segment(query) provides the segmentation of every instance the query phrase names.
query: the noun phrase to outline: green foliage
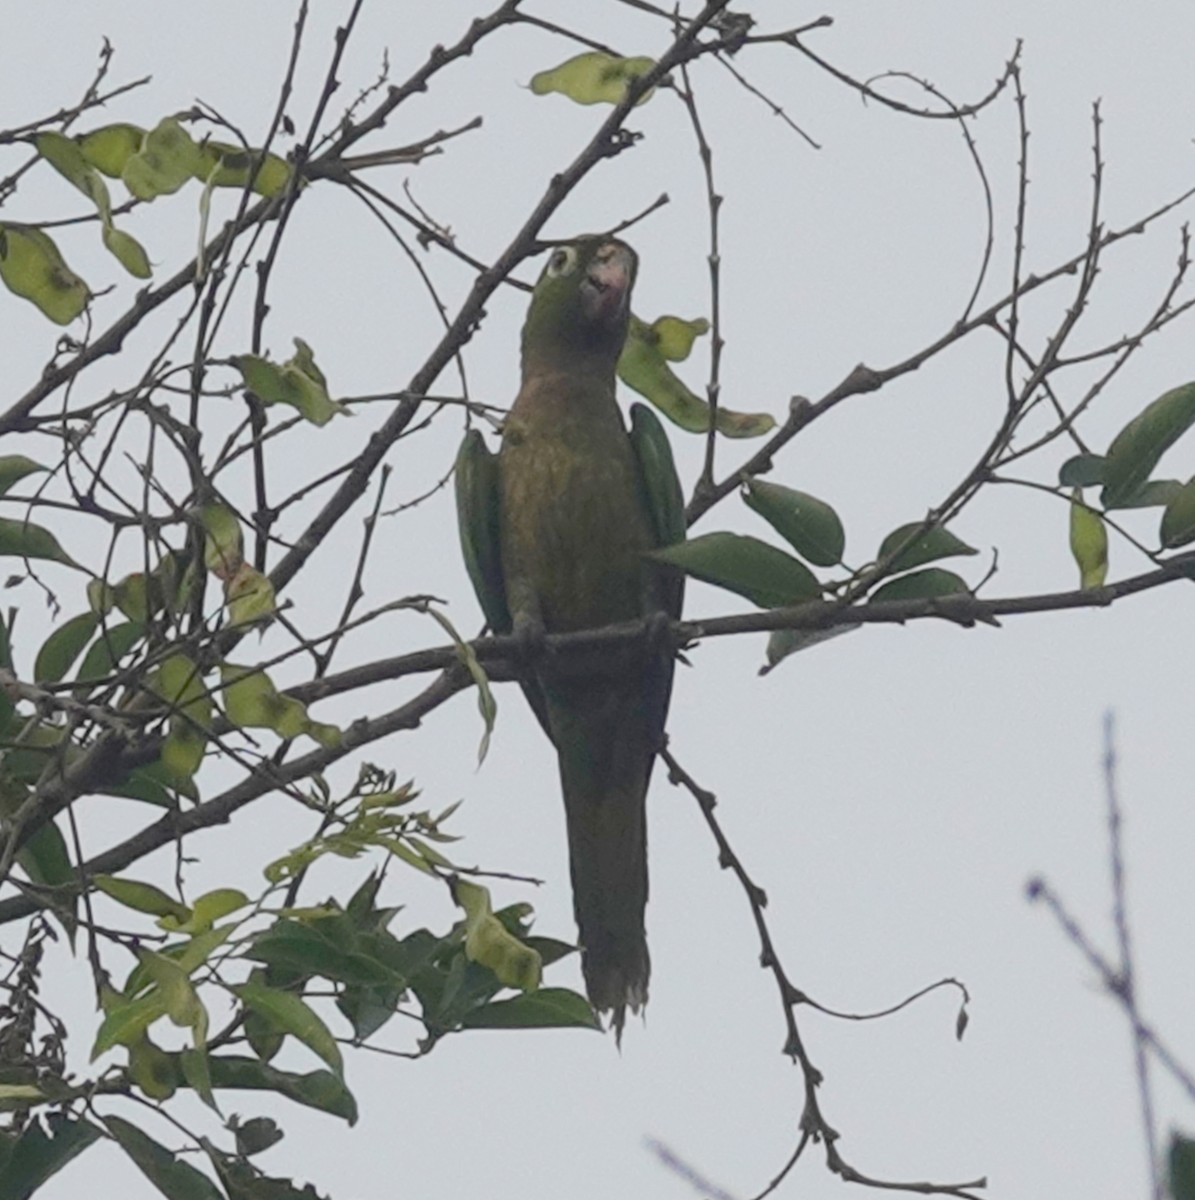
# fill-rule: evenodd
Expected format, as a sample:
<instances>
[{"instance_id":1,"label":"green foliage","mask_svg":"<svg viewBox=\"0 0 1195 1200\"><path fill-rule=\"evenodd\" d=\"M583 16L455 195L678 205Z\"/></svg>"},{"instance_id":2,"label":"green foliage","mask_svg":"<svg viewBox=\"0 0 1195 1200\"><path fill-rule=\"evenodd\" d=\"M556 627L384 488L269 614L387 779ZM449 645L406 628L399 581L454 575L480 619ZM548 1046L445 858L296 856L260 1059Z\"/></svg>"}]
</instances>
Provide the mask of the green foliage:
<instances>
[{"instance_id":1,"label":"green foliage","mask_svg":"<svg viewBox=\"0 0 1195 1200\"><path fill-rule=\"evenodd\" d=\"M888 572L899 572L944 558L978 554L977 550L965 543L945 527L935 526L925 529L922 521L899 526L884 538L877 553L877 559L888 562Z\"/></svg>"},{"instance_id":2,"label":"green foliage","mask_svg":"<svg viewBox=\"0 0 1195 1200\"><path fill-rule=\"evenodd\" d=\"M1083 502L1081 490L1077 487L1073 490L1070 507L1070 545L1073 556L1080 572L1080 588L1093 588L1102 586L1106 578L1108 567L1108 535L1104 520Z\"/></svg>"},{"instance_id":3,"label":"green foliage","mask_svg":"<svg viewBox=\"0 0 1195 1200\"><path fill-rule=\"evenodd\" d=\"M54 534L40 526L27 521L0 518L0 556L19 557L25 559L36 559L55 562L77 568L78 564L64 551Z\"/></svg>"},{"instance_id":4,"label":"green foliage","mask_svg":"<svg viewBox=\"0 0 1195 1200\"><path fill-rule=\"evenodd\" d=\"M0 279L15 295L31 301L52 321L60 325L67 325L81 315L91 295L88 285L70 269L54 241L42 230L33 226L0 222Z\"/></svg>"},{"instance_id":5,"label":"green foliage","mask_svg":"<svg viewBox=\"0 0 1195 1200\"><path fill-rule=\"evenodd\" d=\"M1172 1200L1195 1200L1195 1141L1174 1130L1171 1135L1167 1159L1168 1190Z\"/></svg>"},{"instance_id":6,"label":"green foliage","mask_svg":"<svg viewBox=\"0 0 1195 1200\"><path fill-rule=\"evenodd\" d=\"M316 365L311 347L300 338L294 338L295 354L283 364L275 364L267 358L252 354L236 355L232 361L241 374L245 385L264 405L281 404L293 407L308 421L322 427L336 415L353 415L349 408L331 399L325 377Z\"/></svg>"},{"instance_id":7,"label":"green foliage","mask_svg":"<svg viewBox=\"0 0 1195 1200\"><path fill-rule=\"evenodd\" d=\"M650 71L656 65L653 59L646 57L623 58L599 51L589 51L572 57L554 68L537 73L530 81L530 89L537 95L557 92L582 105L601 103L615 104L623 99L629 83ZM635 102L642 105L653 95L654 89L649 89Z\"/></svg>"},{"instance_id":8,"label":"green foliage","mask_svg":"<svg viewBox=\"0 0 1195 1200\"><path fill-rule=\"evenodd\" d=\"M342 734L337 726L312 720L302 702L278 692L267 673L260 669L224 663L220 669L223 686L223 704L228 719L239 728L269 728L285 739L306 735L323 745L329 746L339 744Z\"/></svg>"},{"instance_id":9,"label":"green foliage","mask_svg":"<svg viewBox=\"0 0 1195 1200\"><path fill-rule=\"evenodd\" d=\"M754 537L727 532L715 532L652 552L649 557L680 569L688 575L742 595L760 607L767 608L784 606L818 598L821 594L821 587L816 578L803 563L782 551Z\"/></svg>"},{"instance_id":10,"label":"green foliage","mask_svg":"<svg viewBox=\"0 0 1195 1200\"><path fill-rule=\"evenodd\" d=\"M690 432L707 432L710 424L710 406L694 394L672 370L668 362L682 360L688 356L695 339L709 330L709 323L702 318L687 322L672 316L663 316L650 325L632 313L625 343L617 365L618 378L645 397L674 423ZM775 420L767 413L737 413L719 405L716 420L718 431L730 438L747 438L761 436L775 427Z\"/></svg>"},{"instance_id":11,"label":"green foliage","mask_svg":"<svg viewBox=\"0 0 1195 1200\"><path fill-rule=\"evenodd\" d=\"M1149 405L1117 434L1108 450L1104 467L1102 502L1106 508L1123 507L1147 480L1165 451L1195 423L1195 382L1170 390Z\"/></svg>"},{"instance_id":12,"label":"green foliage","mask_svg":"<svg viewBox=\"0 0 1195 1200\"><path fill-rule=\"evenodd\" d=\"M43 1184L101 1136L99 1129L87 1120L72 1118L61 1112L47 1114L44 1123L35 1118L18 1134L0 1133L0 1195L7 1200L26 1200Z\"/></svg>"},{"instance_id":13,"label":"green foliage","mask_svg":"<svg viewBox=\"0 0 1195 1200\"><path fill-rule=\"evenodd\" d=\"M938 568L925 568L893 579L876 588L869 598L870 602L924 599L931 599L956 594L967 593L969 589L965 581L955 573Z\"/></svg>"},{"instance_id":14,"label":"green foliage","mask_svg":"<svg viewBox=\"0 0 1195 1200\"><path fill-rule=\"evenodd\" d=\"M832 507L807 493L750 477L744 484L744 498L748 506L764 518L801 556L817 566L830 567L841 561L845 546L845 535L841 521Z\"/></svg>"}]
</instances>

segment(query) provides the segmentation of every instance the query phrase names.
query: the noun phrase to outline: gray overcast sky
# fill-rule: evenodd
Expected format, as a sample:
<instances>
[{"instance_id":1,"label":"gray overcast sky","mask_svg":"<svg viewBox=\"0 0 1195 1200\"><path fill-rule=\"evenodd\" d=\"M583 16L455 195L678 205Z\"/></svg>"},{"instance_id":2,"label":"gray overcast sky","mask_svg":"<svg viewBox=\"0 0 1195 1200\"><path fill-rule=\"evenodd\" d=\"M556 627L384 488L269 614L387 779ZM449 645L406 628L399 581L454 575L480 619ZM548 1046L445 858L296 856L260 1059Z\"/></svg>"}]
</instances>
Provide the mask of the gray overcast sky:
<instances>
[{"instance_id":1,"label":"gray overcast sky","mask_svg":"<svg viewBox=\"0 0 1195 1200\"><path fill-rule=\"evenodd\" d=\"M773 935L792 979L823 1005L855 1012L882 1007L945 975L963 979L972 994L970 1030L954 1041L955 996L943 990L886 1021L858 1025L801 1014L809 1052L825 1074L821 1101L851 1163L882 1178L961 1180L986 1174L997 1197L1144 1196L1147 1181L1126 1024L1045 914L1024 901L1024 880L1043 871L1106 948L1112 944L1099 755L1102 713L1117 711L1132 904L1144 1012L1188 1063L1195 1063L1190 1016L1194 748L1190 735L1191 589L1178 585L1099 611L1022 618L972 632L935 624L868 629L808 651L761 680L762 637L705 643L678 680L670 731L678 758L719 800L730 841L769 896ZM611 1040L580 1032L459 1035L419 1062L354 1053L348 1075L363 1114L356 1128L243 1094L228 1110L278 1115L289 1136L260 1163L346 1200L352 1197L684 1197L695 1194L646 1148L654 1138L737 1198L760 1190L797 1141L801 1076L781 1055L784 1023L741 890L724 871L694 803L657 773L650 802L652 995L647 1024L629 1026L620 1057ZM738 62L823 148L815 152L712 63L695 72L724 202L725 403L783 415L790 395L821 396L861 360L877 368L903 359L947 330L966 304L984 245L983 197L956 128L869 106L794 52L763 47ZM1091 101L1103 98L1106 222L1124 225L1195 182L1195 7L1182 0L1133 7L1090 0L965 5L921 0L900 5L750 5L761 26L777 28L832 14L809 45L854 76L906 69L964 100L984 94L1021 37L1031 130L1028 264L1043 269L1082 249L1091 198ZM288 49L293 4L3 3L7 69L0 78L0 125L22 124L80 93L104 35L116 48L114 79L153 74L153 84L114 103L105 117L145 123L204 99L253 138L266 128ZM482 113L486 124L419 167L379 172L374 181L398 195L403 184L479 258L496 254L605 113L526 91L529 76L574 52L540 29L499 35L407 107L365 149L404 144ZM772 478L823 496L842 512L854 561L942 498L987 441L1003 402L1002 349L979 336L876 395L853 399L791 446ZM282 358L297 334L313 344L336 393L356 395L401 387L436 336L436 321L399 249L341 190L325 184L303 198L275 284L266 344ZM572 922L554 758L516 692L505 688L492 753L476 772L477 715L468 695L367 755L418 781L433 808L462 797L463 858L545 878L536 894L497 887L498 900L532 899L541 933L570 937ZM645 141L595 172L549 224L556 237L612 225L667 190L674 203L635 230L641 315L707 313L706 220L698 162L681 106L663 94L632 116ZM1000 561L992 596L1074 587L1063 505L1018 489L994 488L963 515L956 532ZM371 604L416 591L446 596L462 629L479 620L458 560L449 494L384 524L367 584ZM377 75L384 48L399 81L482 8L464 0L370 5L345 58L334 111ZM1110 252L1079 346L1135 328L1161 296L1179 250L1179 215ZM190 887L248 885L294 809L265 802L196 841ZM1087 428L1099 446L1151 397L1193 376L1185 324L1162 335L1108 388ZM514 395L523 296L502 291L467 356L474 398L504 404ZM1006 286L1018 149L1013 107L1004 102L973 126L996 192L997 236L989 299ZM528 11L571 23L630 53L658 54L666 31L625 6L529 2ZM115 1148L92 1149L38 1194L46 1198L148 1196L151 1188ZM197 187L139 213L130 225L167 272L193 251ZM20 390L40 371L57 335L29 306L4 301L6 377ZM441 423L394 453L393 499L413 499L445 470L459 428ZM338 613L359 526L354 517L314 564L320 583L291 597L314 628ZM304 128L344 5L323 0L315 8L291 115ZM296 482L344 459L382 414L369 413L297 439ZM93 285L121 284L97 309L101 326L126 304L130 287L81 234L67 252ZM362 657L440 642L428 623L400 614L359 642ZM411 924L450 921L441 890L402 874L391 885ZM17 220L78 208L43 171L4 210ZM779 1194L830 1198L844 1192L814 1149ZM74 980L80 1071L93 1021L84 966L56 966L58 985ZM113 804L85 825L92 851L114 841L144 814ZM136 337L90 387L132 380L150 340ZM1027 326L1048 331L1071 296L1068 283L1026 307ZM1158 1077L1161 1120L1195 1130L1190 1104ZM470 284L457 262L429 259L451 308ZM762 529L733 497L699 528ZM694 585L689 614L739 611L733 597ZM394 701L394 689L318 713L342 721ZM348 891L361 870L327 868L312 891ZM1162 473L1185 479L1195 471L1195 448L1180 444ZM700 447L673 433L687 485L696 477ZM1112 547L1112 577L1143 568L1122 542ZM32 628L40 602L29 588L9 594ZM580 985L574 960L548 978ZM706 349L683 369L699 385Z\"/></svg>"}]
</instances>

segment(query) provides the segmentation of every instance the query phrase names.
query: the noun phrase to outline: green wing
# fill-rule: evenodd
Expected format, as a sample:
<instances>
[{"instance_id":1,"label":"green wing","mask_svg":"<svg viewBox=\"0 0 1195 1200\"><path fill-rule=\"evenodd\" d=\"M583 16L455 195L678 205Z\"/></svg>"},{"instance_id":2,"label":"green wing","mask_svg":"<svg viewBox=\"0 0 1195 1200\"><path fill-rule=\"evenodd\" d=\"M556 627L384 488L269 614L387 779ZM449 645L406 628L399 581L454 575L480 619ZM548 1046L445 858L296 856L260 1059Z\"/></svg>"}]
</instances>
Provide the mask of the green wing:
<instances>
[{"instance_id":1,"label":"green wing","mask_svg":"<svg viewBox=\"0 0 1195 1200\"><path fill-rule=\"evenodd\" d=\"M458 452L455 468L455 486L460 540L466 569L490 629L496 635L506 635L512 632L512 622L506 601L499 532L499 456L490 452L480 432L472 429L466 435ZM532 675L519 680L525 695L542 727L551 736L545 701L541 687Z\"/></svg>"},{"instance_id":2,"label":"green wing","mask_svg":"<svg viewBox=\"0 0 1195 1200\"><path fill-rule=\"evenodd\" d=\"M645 499L658 546L668 546L684 540L686 535L684 500L667 435L655 414L645 406L637 403L631 406L630 441L639 464ZM674 618L679 618L683 602L684 578L680 572L662 569L657 598L663 608Z\"/></svg>"},{"instance_id":3,"label":"green wing","mask_svg":"<svg viewBox=\"0 0 1195 1200\"><path fill-rule=\"evenodd\" d=\"M490 452L479 430L471 430L466 435L457 456L455 468L455 487L459 533L466 569L490 629L496 636L511 632L512 624L505 597L499 535L499 467L497 455Z\"/></svg>"}]
</instances>

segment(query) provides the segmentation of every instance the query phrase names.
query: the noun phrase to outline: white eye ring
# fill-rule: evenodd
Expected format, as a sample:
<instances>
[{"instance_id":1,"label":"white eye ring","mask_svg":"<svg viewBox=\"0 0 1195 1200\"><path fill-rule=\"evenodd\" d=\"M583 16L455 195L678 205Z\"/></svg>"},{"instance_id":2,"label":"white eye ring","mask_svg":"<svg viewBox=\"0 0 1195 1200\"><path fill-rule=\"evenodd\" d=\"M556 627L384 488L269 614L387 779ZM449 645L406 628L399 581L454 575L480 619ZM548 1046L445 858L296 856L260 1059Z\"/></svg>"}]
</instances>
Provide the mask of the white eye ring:
<instances>
[{"instance_id":1,"label":"white eye ring","mask_svg":"<svg viewBox=\"0 0 1195 1200\"><path fill-rule=\"evenodd\" d=\"M557 277L568 274L575 268L577 260L577 252L574 246L562 246L554 250L549 260L546 271L548 277Z\"/></svg>"}]
</instances>

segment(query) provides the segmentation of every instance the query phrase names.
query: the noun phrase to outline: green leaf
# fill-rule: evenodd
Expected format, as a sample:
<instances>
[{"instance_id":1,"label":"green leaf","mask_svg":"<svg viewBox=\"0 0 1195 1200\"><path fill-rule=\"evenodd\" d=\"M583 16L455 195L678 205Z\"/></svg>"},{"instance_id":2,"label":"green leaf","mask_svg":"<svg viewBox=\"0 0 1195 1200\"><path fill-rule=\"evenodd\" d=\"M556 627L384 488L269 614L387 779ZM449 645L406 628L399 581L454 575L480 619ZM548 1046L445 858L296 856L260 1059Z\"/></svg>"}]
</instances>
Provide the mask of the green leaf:
<instances>
[{"instance_id":1,"label":"green leaf","mask_svg":"<svg viewBox=\"0 0 1195 1200\"><path fill-rule=\"evenodd\" d=\"M216 921L248 905L250 901L243 891L231 888L219 888L205 893L194 901L188 918L181 921L177 914L169 913L162 915L157 922L160 927L168 931L192 934L199 934L211 929Z\"/></svg>"},{"instance_id":2,"label":"green leaf","mask_svg":"<svg viewBox=\"0 0 1195 1200\"><path fill-rule=\"evenodd\" d=\"M7 1200L26 1200L49 1179L101 1136L99 1128L84 1119L74 1120L62 1113L54 1113L46 1117L44 1126L38 1119L32 1120L17 1138L5 1137L7 1154L0 1154L0 1195Z\"/></svg>"},{"instance_id":3,"label":"green leaf","mask_svg":"<svg viewBox=\"0 0 1195 1200\"><path fill-rule=\"evenodd\" d=\"M43 472L47 469L26 456L22 455L6 455L0 457L0 496L5 495L17 482L33 473Z\"/></svg>"},{"instance_id":4,"label":"green leaf","mask_svg":"<svg viewBox=\"0 0 1195 1200\"><path fill-rule=\"evenodd\" d=\"M291 1180L266 1175L260 1172L250 1163L221 1152L209 1142L205 1142L204 1147L221 1182L231 1200L328 1200L326 1196L321 1196L310 1183L301 1188Z\"/></svg>"},{"instance_id":5,"label":"green leaf","mask_svg":"<svg viewBox=\"0 0 1195 1200\"><path fill-rule=\"evenodd\" d=\"M57 628L46 640L39 650L34 667L34 681L40 684L59 683L82 653L84 648L91 639L99 623L99 616L93 612L86 612L68 620Z\"/></svg>"},{"instance_id":6,"label":"green leaf","mask_svg":"<svg viewBox=\"0 0 1195 1200\"><path fill-rule=\"evenodd\" d=\"M51 820L39 828L28 840L16 856L18 861L32 882L49 887L64 886L75 882L75 874L64 837L56 824Z\"/></svg>"},{"instance_id":7,"label":"green leaf","mask_svg":"<svg viewBox=\"0 0 1195 1200\"><path fill-rule=\"evenodd\" d=\"M1088 453L1080 453L1067 460L1059 470L1059 485L1065 487L1081 487L1103 484L1106 465L1105 456Z\"/></svg>"},{"instance_id":8,"label":"green leaf","mask_svg":"<svg viewBox=\"0 0 1195 1200\"><path fill-rule=\"evenodd\" d=\"M285 967L307 977L318 975L331 980L352 984L381 984L402 985L404 981L394 969L362 950L356 932L345 918L330 918L309 923L281 919L257 937L245 952L247 957L277 967Z\"/></svg>"},{"instance_id":9,"label":"green leaf","mask_svg":"<svg viewBox=\"0 0 1195 1200\"><path fill-rule=\"evenodd\" d=\"M240 1123L234 1116L228 1124L234 1133L237 1153L241 1157L247 1158L261 1152L280 1141L284 1136L283 1132L271 1118L259 1117Z\"/></svg>"},{"instance_id":10,"label":"green leaf","mask_svg":"<svg viewBox=\"0 0 1195 1200\"><path fill-rule=\"evenodd\" d=\"M208 1177L152 1139L136 1126L118 1117L110 1116L103 1119L108 1130L140 1170L168 1200L225 1200L221 1193Z\"/></svg>"},{"instance_id":11,"label":"green leaf","mask_svg":"<svg viewBox=\"0 0 1195 1200\"><path fill-rule=\"evenodd\" d=\"M130 157L139 152L147 132L139 126L125 123L119 123L100 127L76 137L84 159L109 178L120 178Z\"/></svg>"},{"instance_id":12,"label":"green leaf","mask_svg":"<svg viewBox=\"0 0 1195 1200\"><path fill-rule=\"evenodd\" d=\"M768 608L794 604L820 597L822 587L803 563L782 551L753 537L718 531L649 553L648 557L673 565L693 577L738 593L761 607Z\"/></svg>"},{"instance_id":13,"label":"green leaf","mask_svg":"<svg viewBox=\"0 0 1195 1200\"><path fill-rule=\"evenodd\" d=\"M200 171L202 161L199 149L189 134L174 117L166 117L146 135L139 150L126 159L121 174L122 180L132 195L139 199L148 201L162 195L172 194Z\"/></svg>"},{"instance_id":14,"label":"green leaf","mask_svg":"<svg viewBox=\"0 0 1195 1200\"><path fill-rule=\"evenodd\" d=\"M213 1093L209 1067L209 1060L205 1047L199 1044L180 1052L179 1062L185 1083L210 1107L219 1114L220 1110Z\"/></svg>"},{"instance_id":15,"label":"green leaf","mask_svg":"<svg viewBox=\"0 0 1195 1200\"><path fill-rule=\"evenodd\" d=\"M42 527L25 521L0 518L0 555L54 561L77 568L78 564L64 551L53 534Z\"/></svg>"},{"instance_id":16,"label":"green leaf","mask_svg":"<svg viewBox=\"0 0 1195 1200\"><path fill-rule=\"evenodd\" d=\"M483 721L483 732L478 751L478 765L484 762L489 746L497 715L497 704L489 684L489 678L470 644L464 640L449 619L435 608L429 607L428 611L452 639L458 655L478 690L478 709Z\"/></svg>"},{"instance_id":17,"label":"green leaf","mask_svg":"<svg viewBox=\"0 0 1195 1200\"><path fill-rule=\"evenodd\" d=\"M1164 507L1178 494L1183 485L1178 480L1150 480L1143 484L1129 495L1112 504L1104 505L1108 510L1121 509L1134 509L1152 507Z\"/></svg>"},{"instance_id":18,"label":"green leaf","mask_svg":"<svg viewBox=\"0 0 1195 1200\"><path fill-rule=\"evenodd\" d=\"M92 164L87 161L78 144L71 138L57 131L46 130L37 134L34 141L40 155L74 186L96 205L102 215L110 212L110 200L107 187Z\"/></svg>"},{"instance_id":19,"label":"green leaf","mask_svg":"<svg viewBox=\"0 0 1195 1200\"><path fill-rule=\"evenodd\" d=\"M0 222L0 280L15 294L32 302L51 320L60 325L69 324L83 312L91 293L85 282L69 268L53 240L43 230L30 226Z\"/></svg>"},{"instance_id":20,"label":"green leaf","mask_svg":"<svg viewBox=\"0 0 1195 1200\"><path fill-rule=\"evenodd\" d=\"M189 919L191 912L189 908L152 884L100 873L92 878L96 888L121 904L136 911L158 916L171 915L181 920Z\"/></svg>"},{"instance_id":21,"label":"green leaf","mask_svg":"<svg viewBox=\"0 0 1195 1200\"><path fill-rule=\"evenodd\" d=\"M355 1100L342 1081L330 1071L318 1070L304 1075L281 1071L253 1058L236 1056L210 1056L209 1063L212 1085L215 1089L266 1090L275 1092L293 1101L344 1119L351 1125L356 1123L358 1112Z\"/></svg>"},{"instance_id":22,"label":"green leaf","mask_svg":"<svg viewBox=\"0 0 1195 1200\"><path fill-rule=\"evenodd\" d=\"M5 689L0 689L0 736L8 736L16 714L16 702ZM0 611L0 667L12 671L11 649L7 619Z\"/></svg>"},{"instance_id":23,"label":"green leaf","mask_svg":"<svg viewBox=\"0 0 1195 1200\"><path fill-rule=\"evenodd\" d=\"M156 986L168 1017L178 1027L192 1029L196 1046L205 1044L208 1023L207 1012L186 970L171 957L141 948L138 952L139 961L148 976Z\"/></svg>"},{"instance_id":24,"label":"green leaf","mask_svg":"<svg viewBox=\"0 0 1195 1200\"><path fill-rule=\"evenodd\" d=\"M1160 528L1161 543L1164 548L1172 549L1195 541L1195 477L1193 477L1169 500L1162 516Z\"/></svg>"},{"instance_id":25,"label":"green leaf","mask_svg":"<svg viewBox=\"0 0 1195 1200\"><path fill-rule=\"evenodd\" d=\"M582 105L601 103L617 104L623 99L629 82L649 72L656 64L650 57L623 58L599 51L589 51L572 57L554 68L536 73L529 82L532 92L537 95L557 92ZM653 87L636 101L637 105L646 102L655 91Z\"/></svg>"},{"instance_id":26,"label":"green leaf","mask_svg":"<svg viewBox=\"0 0 1195 1200\"><path fill-rule=\"evenodd\" d=\"M681 343L671 325L665 325L663 340L657 330L632 314L625 343L617 365L618 376L625 384L641 394L678 426L690 432L705 432L709 430L710 406L693 393L670 368L661 347L661 340L668 351L676 351ZM738 413L718 405L717 430L727 437L742 438L761 436L775 427L775 420L767 413ZM685 323L691 331L699 325L698 321ZM660 320L680 323L678 318L667 317Z\"/></svg>"},{"instance_id":27,"label":"green leaf","mask_svg":"<svg viewBox=\"0 0 1195 1200\"><path fill-rule=\"evenodd\" d=\"M890 580L870 595L869 602L874 602L934 598L956 594L967 593L969 589L965 581L955 573L938 568L927 568Z\"/></svg>"},{"instance_id":28,"label":"green leaf","mask_svg":"<svg viewBox=\"0 0 1195 1200\"><path fill-rule=\"evenodd\" d=\"M338 727L315 721L309 717L306 706L295 698L281 694L265 671L256 668L225 663L220 667L225 711L228 719L241 728L267 728L288 739L305 734L324 745L338 745L342 735Z\"/></svg>"},{"instance_id":29,"label":"green leaf","mask_svg":"<svg viewBox=\"0 0 1195 1200\"><path fill-rule=\"evenodd\" d=\"M324 376L316 366L310 346L301 339L295 338L296 353L284 363L278 364L258 355L248 354L233 357L232 362L240 372L246 387L255 394L262 403L268 405L278 403L294 407L307 421L322 427L337 414L353 415L349 408L331 399Z\"/></svg>"},{"instance_id":30,"label":"green leaf","mask_svg":"<svg viewBox=\"0 0 1195 1200\"><path fill-rule=\"evenodd\" d=\"M85 656L76 677L80 683L95 682L107 678L136 643L146 635L144 626L136 622L128 622L101 629Z\"/></svg>"},{"instance_id":31,"label":"green leaf","mask_svg":"<svg viewBox=\"0 0 1195 1200\"><path fill-rule=\"evenodd\" d=\"M189 783L201 765L206 746L206 731L210 729L213 703L197 665L187 655L175 654L163 661L155 676L154 689L174 711L169 723L169 732L161 749L161 761L168 775L176 785Z\"/></svg>"},{"instance_id":32,"label":"green leaf","mask_svg":"<svg viewBox=\"0 0 1195 1200\"><path fill-rule=\"evenodd\" d=\"M149 1098L156 1100L167 1100L173 1096L181 1082L179 1060L177 1055L167 1053L149 1039L145 1033L128 1047L128 1070L130 1078Z\"/></svg>"},{"instance_id":33,"label":"green leaf","mask_svg":"<svg viewBox=\"0 0 1195 1200\"><path fill-rule=\"evenodd\" d=\"M1175 1131L1172 1132L1168 1153L1168 1187L1172 1200L1195 1200L1195 1141Z\"/></svg>"},{"instance_id":34,"label":"green leaf","mask_svg":"<svg viewBox=\"0 0 1195 1200\"><path fill-rule=\"evenodd\" d=\"M270 619L277 609L275 591L269 578L244 561L232 578L225 582L225 593L228 604L228 616L231 627L252 624Z\"/></svg>"},{"instance_id":35,"label":"green leaf","mask_svg":"<svg viewBox=\"0 0 1195 1200\"><path fill-rule=\"evenodd\" d=\"M147 279L152 276L152 268L146 251L136 238L108 223L102 230L102 243L128 272L136 278Z\"/></svg>"},{"instance_id":36,"label":"green leaf","mask_svg":"<svg viewBox=\"0 0 1195 1200\"><path fill-rule=\"evenodd\" d=\"M196 177L217 187L244 187L249 181L252 163L260 157L260 151L248 150L238 146L207 140L199 145L201 167L196 172ZM279 194L287 187L291 174L291 165L277 155L269 153L260 163L253 179L252 191L266 197Z\"/></svg>"},{"instance_id":37,"label":"green leaf","mask_svg":"<svg viewBox=\"0 0 1195 1200\"><path fill-rule=\"evenodd\" d=\"M764 518L804 558L818 566L829 567L841 562L845 544L845 535L841 521L832 507L809 494L780 485L751 478L745 481L745 500L748 506Z\"/></svg>"},{"instance_id":38,"label":"green leaf","mask_svg":"<svg viewBox=\"0 0 1195 1200\"><path fill-rule=\"evenodd\" d=\"M240 522L235 513L225 505L213 502L202 506L199 516L205 535L204 563L207 568L220 579L230 579L244 562L243 537Z\"/></svg>"},{"instance_id":39,"label":"green leaf","mask_svg":"<svg viewBox=\"0 0 1195 1200\"><path fill-rule=\"evenodd\" d=\"M780 629L770 631L765 654L766 666L759 673L766 674L780 662L791 655L826 641L858 629L860 625L845 625L826 629Z\"/></svg>"},{"instance_id":40,"label":"green leaf","mask_svg":"<svg viewBox=\"0 0 1195 1200\"><path fill-rule=\"evenodd\" d=\"M1105 508L1118 508L1147 481L1164 452L1195 422L1195 382L1168 391L1150 404L1118 433L1110 446L1107 456L1102 502Z\"/></svg>"},{"instance_id":41,"label":"green leaf","mask_svg":"<svg viewBox=\"0 0 1195 1200\"><path fill-rule=\"evenodd\" d=\"M490 969L502 984L528 992L538 989L542 976L542 962L538 953L520 940L493 914L488 888L457 878L452 885L454 899L466 912L465 953L470 960Z\"/></svg>"},{"instance_id":42,"label":"green leaf","mask_svg":"<svg viewBox=\"0 0 1195 1200\"><path fill-rule=\"evenodd\" d=\"M92 1062L108 1050L118 1045L132 1047L142 1039L151 1025L166 1014L164 998L156 990L132 1000L121 1000L114 1002L106 1012L93 1044L90 1057Z\"/></svg>"},{"instance_id":43,"label":"green leaf","mask_svg":"<svg viewBox=\"0 0 1195 1200\"><path fill-rule=\"evenodd\" d=\"M877 560L887 559L889 555L900 550L888 565L889 572L897 572L947 557L973 555L979 551L965 543L950 531L942 527L935 527L918 534L923 522L913 522L898 528L885 537L876 556Z\"/></svg>"},{"instance_id":44,"label":"green leaf","mask_svg":"<svg viewBox=\"0 0 1195 1200\"><path fill-rule=\"evenodd\" d=\"M249 981L233 989L248 1007L268 1018L277 1028L292 1035L311 1049L331 1067L338 1077L343 1078L343 1063L339 1047L321 1018L298 995Z\"/></svg>"},{"instance_id":45,"label":"green leaf","mask_svg":"<svg viewBox=\"0 0 1195 1200\"><path fill-rule=\"evenodd\" d=\"M602 1026L589 1002L581 995L564 988L542 988L537 991L507 999L491 1001L465 1014L461 1022L463 1028L480 1029L573 1027L600 1030Z\"/></svg>"},{"instance_id":46,"label":"green leaf","mask_svg":"<svg viewBox=\"0 0 1195 1200\"><path fill-rule=\"evenodd\" d=\"M1082 491L1076 487L1073 491L1070 505L1069 536L1071 551L1080 572L1080 588L1085 589L1102 587L1106 578L1108 567L1108 535L1103 519L1082 502Z\"/></svg>"}]
</instances>

